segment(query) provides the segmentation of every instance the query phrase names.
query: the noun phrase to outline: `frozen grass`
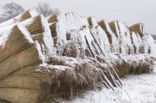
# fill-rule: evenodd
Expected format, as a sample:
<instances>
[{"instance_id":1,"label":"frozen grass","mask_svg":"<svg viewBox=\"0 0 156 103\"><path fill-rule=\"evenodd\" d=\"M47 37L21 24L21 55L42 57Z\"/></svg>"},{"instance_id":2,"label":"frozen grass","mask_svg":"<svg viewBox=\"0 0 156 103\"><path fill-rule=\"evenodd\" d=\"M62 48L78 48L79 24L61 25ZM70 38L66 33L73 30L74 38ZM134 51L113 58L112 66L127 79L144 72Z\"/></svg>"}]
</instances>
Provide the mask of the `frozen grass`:
<instances>
[{"instance_id":1,"label":"frozen grass","mask_svg":"<svg viewBox=\"0 0 156 103\"><path fill-rule=\"evenodd\" d=\"M121 79L122 80L123 86L122 88L115 88L115 91L113 91L109 89L104 88L100 91L90 91L85 94L84 98L78 98L74 100L69 102L64 102L67 103L156 103L156 71L155 71L151 74L133 75L127 76ZM155 68L156 70L156 67Z\"/></svg>"}]
</instances>

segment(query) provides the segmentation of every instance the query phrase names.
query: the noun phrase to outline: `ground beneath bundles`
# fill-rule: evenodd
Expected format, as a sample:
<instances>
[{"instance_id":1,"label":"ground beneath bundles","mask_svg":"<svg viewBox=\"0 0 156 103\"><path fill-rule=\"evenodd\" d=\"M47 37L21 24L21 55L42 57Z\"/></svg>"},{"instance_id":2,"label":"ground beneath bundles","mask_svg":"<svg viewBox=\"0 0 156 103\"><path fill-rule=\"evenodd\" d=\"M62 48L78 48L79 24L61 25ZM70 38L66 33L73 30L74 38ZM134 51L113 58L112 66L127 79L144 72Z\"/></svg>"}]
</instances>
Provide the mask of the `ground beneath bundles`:
<instances>
[{"instance_id":1,"label":"ground beneath bundles","mask_svg":"<svg viewBox=\"0 0 156 103\"><path fill-rule=\"evenodd\" d=\"M115 91L111 91L113 90L103 88L101 91L90 91L85 94L84 98L78 98L72 101L65 103L156 103L156 71L153 71L155 72L151 74L133 75L127 76L121 79L124 86L121 88L115 88Z\"/></svg>"}]
</instances>

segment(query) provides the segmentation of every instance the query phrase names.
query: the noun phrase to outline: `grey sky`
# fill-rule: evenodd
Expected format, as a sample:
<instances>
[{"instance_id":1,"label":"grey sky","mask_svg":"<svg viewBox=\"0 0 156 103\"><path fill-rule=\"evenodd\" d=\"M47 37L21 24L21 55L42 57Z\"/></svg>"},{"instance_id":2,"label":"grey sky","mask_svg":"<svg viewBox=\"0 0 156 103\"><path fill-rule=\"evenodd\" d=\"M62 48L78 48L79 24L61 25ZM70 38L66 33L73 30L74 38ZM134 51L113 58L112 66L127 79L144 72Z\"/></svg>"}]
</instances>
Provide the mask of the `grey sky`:
<instances>
[{"instance_id":1,"label":"grey sky","mask_svg":"<svg viewBox=\"0 0 156 103\"><path fill-rule=\"evenodd\" d=\"M74 11L79 12L83 14L88 15L100 17L105 17L103 18L109 21L114 20L119 20L122 22L130 25L139 22L143 22L145 25L149 33L156 34L156 0L11 0L9 1L14 1L22 5L27 9L37 5L37 3L42 2L48 2L51 6L52 7L60 9L67 11Z\"/></svg>"}]
</instances>

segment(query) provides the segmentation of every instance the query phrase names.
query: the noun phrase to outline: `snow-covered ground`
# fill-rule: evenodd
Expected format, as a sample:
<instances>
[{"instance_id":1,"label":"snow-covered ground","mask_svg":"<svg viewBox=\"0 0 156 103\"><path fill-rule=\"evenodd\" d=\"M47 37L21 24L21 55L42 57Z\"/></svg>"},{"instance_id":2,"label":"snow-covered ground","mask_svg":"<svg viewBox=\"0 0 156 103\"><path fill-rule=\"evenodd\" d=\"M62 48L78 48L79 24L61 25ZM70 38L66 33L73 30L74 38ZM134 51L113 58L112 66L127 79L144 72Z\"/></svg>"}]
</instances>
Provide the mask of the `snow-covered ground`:
<instances>
[{"instance_id":1,"label":"snow-covered ground","mask_svg":"<svg viewBox=\"0 0 156 103\"><path fill-rule=\"evenodd\" d=\"M123 84L123 87L121 88L115 88L115 91L114 91L110 89L103 88L102 91L90 91L85 94L84 98L78 98L73 101L69 102L70 103L156 103L156 72L155 72L151 74L133 75L127 76L121 79Z\"/></svg>"}]
</instances>

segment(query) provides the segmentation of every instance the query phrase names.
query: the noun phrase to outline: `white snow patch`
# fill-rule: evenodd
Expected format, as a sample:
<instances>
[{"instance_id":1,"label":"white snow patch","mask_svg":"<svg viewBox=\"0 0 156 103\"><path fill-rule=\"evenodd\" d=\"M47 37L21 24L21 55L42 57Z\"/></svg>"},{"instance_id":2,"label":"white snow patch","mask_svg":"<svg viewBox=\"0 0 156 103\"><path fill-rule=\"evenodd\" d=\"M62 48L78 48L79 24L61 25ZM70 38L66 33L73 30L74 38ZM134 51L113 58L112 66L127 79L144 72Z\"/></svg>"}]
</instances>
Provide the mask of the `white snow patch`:
<instances>
[{"instance_id":1,"label":"white snow patch","mask_svg":"<svg viewBox=\"0 0 156 103\"><path fill-rule=\"evenodd\" d=\"M42 50L43 49L37 40L36 42L35 40L36 47L38 51L40 59L42 60L42 65L45 65L47 60L47 59Z\"/></svg>"},{"instance_id":2,"label":"white snow patch","mask_svg":"<svg viewBox=\"0 0 156 103\"><path fill-rule=\"evenodd\" d=\"M52 37L51 33L48 22L44 16L42 14L41 16L41 20L44 32L43 35L43 39L46 46L48 48L49 56L51 56L55 54L55 50Z\"/></svg>"},{"instance_id":3,"label":"white snow patch","mask_svg":"<svg viewBox=\"0 0 156 103\"><path fill-rule=\"evenodd\" d=\"M8 38L10 33L11 33L11 31L14 26L15 25L10 25L10 26L3 28L1 28L0 33L0 46L4 46L6 41L7 41Z\"/></svg>"},{"instance_id":4,"label":"white snow patch","mask_svg":"<svg viewBox=\"0 0 156 103\"><path fill-rule=\"evenodd\" d=\"M7 27L16 23L19 23L19 21L21 17L22 14L19 15L7 21L0 24L0 28L2 28Z\"/></svg>"},{"instance_id":5,"label":"white snow patch","mask_svg":"<svg viewBox=\"0 0 156 103\"><path fill-rule=\"evenodd\" d=\"M18 27L25 37L30 43L34 43L34 41L32 40L30 32L23 26L20 24L17 25Z\"/></svg>"},{"instance_id":6,"label":"white snow patch","mask_svg":"<svg viewBox=\"0 0 156 103\"><path fill-rule=\"evenodd\" d=\"M34 8L32 9L30 9L29 12L32 18L38 16L39 14Z\"/></svg>"}]
</instances>

